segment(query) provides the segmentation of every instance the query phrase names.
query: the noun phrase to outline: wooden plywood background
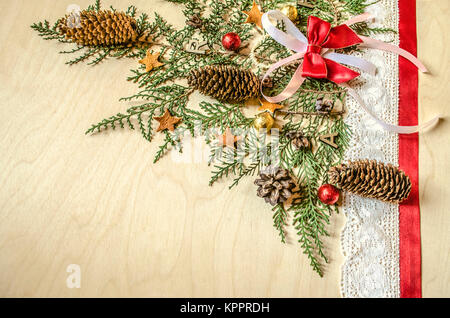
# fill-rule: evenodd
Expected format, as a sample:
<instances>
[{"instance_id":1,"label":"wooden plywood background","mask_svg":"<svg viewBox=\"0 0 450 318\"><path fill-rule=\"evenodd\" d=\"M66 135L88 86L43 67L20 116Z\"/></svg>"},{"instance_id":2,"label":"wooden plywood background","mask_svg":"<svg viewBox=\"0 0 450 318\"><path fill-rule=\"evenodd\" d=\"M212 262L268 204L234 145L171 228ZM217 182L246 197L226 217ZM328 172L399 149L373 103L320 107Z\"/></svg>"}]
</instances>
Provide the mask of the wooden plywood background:
<instances>
[{"instance_id":1,"label":"wooden plywood background","mask_svg":"<svg viewBox=\"0 0 450 318\"><path fill-rule=\"evenodd\" d=\"M1 0L0 51L0 297L335 297L339 296L340 268L343 262L339 237L346 218L341 214L333 217L326 243L330 264L325 267L325 277L321 279L310 268L291 234L290 243L283 247L273 229L270 211L263 201L257 198L252 180L248 179L232 191L228 191L228 182L221 182L210 189L207 185L210 171L205 163L183 164L174 162L169 156L156 165L151 163L159 141L149 145L138 133L126 130L87 137L83 134L90 124L126 108L118 99L135 91L136 87L124 79L137 62L133 60L110 60L94 68L82 64L70 68L64 64L68 57L56 53L64 46L42 40L28 26L45 18L53 22L64 13L69 1ZM449 277L450 220L446 200L450 195L447 184L450 176L448 136L450 131L448 120L443 120L437 129L422 135L420 144L423 245L424 296L450 296ZM449 2L445 0L418 0L420 58L431 68L433 75L420 76L420 116L424 120L439 112L446 117L450 93L448 89L450 48L443 41L448 39L448 27ZM158 0L135 0L131 3L110 0L104 3L123 10L130 3L147 12L156 10L175 24L179 24L180 8ZM66 285L68 264L80 264L83 284L80 289L69 289ZM85 8L92 1L78 0L77 4Z\"/></svg>"}]
</instances>

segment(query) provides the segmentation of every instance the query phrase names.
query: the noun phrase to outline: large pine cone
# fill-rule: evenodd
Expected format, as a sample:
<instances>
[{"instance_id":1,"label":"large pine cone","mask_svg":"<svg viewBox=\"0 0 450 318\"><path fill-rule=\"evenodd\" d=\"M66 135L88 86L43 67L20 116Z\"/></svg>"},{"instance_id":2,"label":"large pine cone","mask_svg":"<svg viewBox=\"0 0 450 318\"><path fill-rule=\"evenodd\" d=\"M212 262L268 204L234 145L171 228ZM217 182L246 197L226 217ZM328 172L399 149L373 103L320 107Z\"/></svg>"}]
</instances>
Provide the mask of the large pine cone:
<instances>
[{"instance_id":1,"label":"large pine cone","mask_svg":"<svg viewBox=\"0 0 450 318\"><path fill-rule=\"evenodd\" d=\"M404 172L389 164L378 163L374 160L359 160L361 161L349 162L347 166L345 164L330 168L329 172L330 182L337 185L346 191L351 192L366 197L373 198L392 203L399 203L408 198L411 190L411 183L410 179Z\"/></svg>"},{"instance_id":2,"label":"large pine cone","mask_svg":"<svg viewBox=\"0 0 450 318\"><path fill-rule=\"evenodd\" d=\"M255 179L255 185L259 186L257 193L258 196L265 199L265 201L273 206L286 201L293 195L292 191L296 186L295 182L291 177L288 170L280 169L272 173L260 173L260 179Z\"/></svg>"},{"instance_id":3,"label":"large pine cone","mask_svg":"<svg viewBox=\"0 0 450 318\"><path fill-rule=\"evenodd\" d=\"M215 65L211 66L208 66L192 71L188 78L189 85L204 94L215 98L221 101L239 102L259 95L259 79L251 70L243 70L232 66Z\"/></svg>"},{"instance_id":4,"label":"large pine cone","mask_svg":"<svg viewBox=\"0 0 450 318\"><path fill-rule=\"evenodd\" d=\"M108 10L98 12L97 11L80 11L79 21L73 21L74 15L68 16L60 20L59 27L61 34L65 35L67 39L84 46L100 46L121 45L130 44L136 41L138 37L136 20L130 16L122 12L115 12Z\"/></svg>"}]
</instances>

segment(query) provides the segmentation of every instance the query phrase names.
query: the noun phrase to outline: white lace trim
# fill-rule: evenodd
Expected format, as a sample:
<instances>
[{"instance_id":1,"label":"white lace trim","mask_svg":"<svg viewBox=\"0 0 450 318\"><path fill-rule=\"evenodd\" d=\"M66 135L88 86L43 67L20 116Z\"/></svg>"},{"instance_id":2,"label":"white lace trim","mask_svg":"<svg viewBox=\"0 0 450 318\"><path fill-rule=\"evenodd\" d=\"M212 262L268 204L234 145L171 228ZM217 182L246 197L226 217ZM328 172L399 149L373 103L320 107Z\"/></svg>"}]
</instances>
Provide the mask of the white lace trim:
<instances>
[{"instance_id":1,"label":"white lace trim","mask_svg":"<svg viewBox=\"0 0 450 318\"><path fill-rule=\"evenodd\" d=\"M343 297L400 297L399 276L399 214L398 205L389 204L348 194L345 199L343 210L348 221L341 235L341 242L345 260L342 268L341 291ZM384 120L389 123L398 123L399 89L398 55L371 49L359 55L377 65L377 76L364 74L360 77L361 81L355 88L367 104ZM349 149L346 155L346 160L373 159L398 165L398 135L382 131L380 127L363 111L353 99L348 98L347 102L349 114L345 121L351 126L353 134ZM382 0L366 9L375 17L372 27L387 27L398 31L399 15L397 0ZM399 38L398 33L373 36L378 39L399 45Z\"/></svg>"}]
</instances>

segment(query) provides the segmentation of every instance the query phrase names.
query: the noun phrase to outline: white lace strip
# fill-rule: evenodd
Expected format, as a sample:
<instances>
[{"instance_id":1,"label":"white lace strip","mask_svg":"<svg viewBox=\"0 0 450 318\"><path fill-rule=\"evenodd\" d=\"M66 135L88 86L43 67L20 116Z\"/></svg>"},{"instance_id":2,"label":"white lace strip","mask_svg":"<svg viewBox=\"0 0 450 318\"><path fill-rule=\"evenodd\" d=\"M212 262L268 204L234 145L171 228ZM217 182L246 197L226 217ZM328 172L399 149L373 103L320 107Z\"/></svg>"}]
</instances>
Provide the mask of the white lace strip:
<instances>
[{"instance_id":1,"label":"white lace strip","mask_svg":"<svg viewBox=\"0 0 450 318\"><path fill-rule=\"evenodd\" d=\"M345 199L343 210L347 219L345 227L341 235L341 242L345 260L342 268L341 291L343 297L392 297L396 298L400 296L399 270L399 212L398 205L389 204L348 194ZM360 77L361 83L355 87L368 106L372 107L375 113L388 123L397 123L399 100L398 96L399 86L398 55L376 50L367 50L359 55L377 66L377 72L375 76L364 74ZM345 121L351 126L353 134L350 146L346 156L346 160L373 159L398 165L398 138L396 134L383 131L358 105L352 98L347 98L349 114ZM399 17L397 0L382 0L366 9L376 17L372 27L387 27L398 31ZM399 39L398 34L383 34L372 37L398 45Z\"/></svg>"}]
</instances>

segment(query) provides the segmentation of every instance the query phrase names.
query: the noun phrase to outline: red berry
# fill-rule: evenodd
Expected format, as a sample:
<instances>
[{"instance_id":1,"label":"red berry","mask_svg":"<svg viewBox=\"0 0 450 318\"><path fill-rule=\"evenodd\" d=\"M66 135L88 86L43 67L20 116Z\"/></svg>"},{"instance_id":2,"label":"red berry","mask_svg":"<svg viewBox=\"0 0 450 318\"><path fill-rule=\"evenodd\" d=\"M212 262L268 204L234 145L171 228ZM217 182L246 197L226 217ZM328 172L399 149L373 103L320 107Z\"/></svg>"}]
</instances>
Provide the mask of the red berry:
<instances>
[{"instance_id":1,"label":"red berry","mask_svg":"<svg viewBox=\"0 0 450 318\"><path fill-rule=\"evenodd\" d=\"M241 40L238 34L232 32L224 35L222 39L222 44L225 49L231 51L236 51L241 45Z\"/></svg>"},{"instance_id":2,"label":"red berry","mask_svg":"<svg viewBox=\"0 0 450 318\"><path fill-rule=\"evenodd\" d=\"M326 185L321 186L318 191L318 196L320 200L321 201L325 204L329 205L333 205L336 204L339 199L340 195L340 193L338 189L332 185L328 184L324 184Z\"/></svg>"}]
</instances>

